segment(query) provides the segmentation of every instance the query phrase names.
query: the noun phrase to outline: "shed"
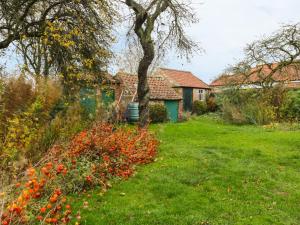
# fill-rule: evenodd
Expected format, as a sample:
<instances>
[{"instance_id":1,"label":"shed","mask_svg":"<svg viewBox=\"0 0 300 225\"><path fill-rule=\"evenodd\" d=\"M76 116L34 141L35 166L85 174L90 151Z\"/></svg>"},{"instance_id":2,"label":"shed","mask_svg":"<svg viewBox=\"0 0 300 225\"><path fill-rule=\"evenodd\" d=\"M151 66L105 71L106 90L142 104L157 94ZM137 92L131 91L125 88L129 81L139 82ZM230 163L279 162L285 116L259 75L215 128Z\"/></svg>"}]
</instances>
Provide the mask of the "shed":
<instances>
[{"instance_id":1,"label":"shed","mask_svg":"<svg viewBox=\"0 0 300 225\"><path fill-rule=\"evenodd\" d=\"M181 116L182 110L182 97L177 93L175 89L173 89L171 84L165 77L158 75L148 76L148 80L150 91L150 104L163 104L166 106L169 116L170 120L176 123ZM137 89L138 79L137 75L134 75L123 72L118 72L115 78L119 81L121 90L120 94L117 98L122 104L125 108L129 102L133 101L137 101Z\"/></svg>"},{"instance_id":2,"label":"shed","mask_svg":"<svg viewBox=\"0 0 300 225\"><path fill-rule=\"evenodd\" d=\"M192 106L194 101L198 100L203 101L205 101L206 95L206 94L210 92L210 87L204 82L199 78L197 77L192 73L188 71L177 70L173 69L160 68L159 70L155 73L164 77L170 82L172 86L183 99L183 107L184 111L192 111Z\"/></svg>"}]
</instances>

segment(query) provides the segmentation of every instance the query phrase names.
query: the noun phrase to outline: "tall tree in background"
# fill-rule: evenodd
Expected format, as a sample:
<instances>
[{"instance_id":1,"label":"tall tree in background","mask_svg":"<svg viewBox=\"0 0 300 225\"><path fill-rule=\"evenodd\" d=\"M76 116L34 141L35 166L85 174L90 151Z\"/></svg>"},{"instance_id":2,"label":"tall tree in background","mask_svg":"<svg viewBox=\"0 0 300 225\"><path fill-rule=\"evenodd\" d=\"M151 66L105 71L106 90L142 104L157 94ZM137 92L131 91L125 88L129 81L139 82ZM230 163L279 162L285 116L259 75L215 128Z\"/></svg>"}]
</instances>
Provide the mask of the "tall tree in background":
<instances>
[{"instance_id":1,"label":"tall tree in background","mask_svg":"<svg viewBox=\"0 0 300 225\"><path fill-rule=\"evenodd\" d=\"M134 22L133 29L143 50L143 55L138 67L138 98L139 102L140 124L141 127L145 127L149 121L149 101L150 97L149 92L149 87L147 79L148 70L155 57L155 54L159 54L154 50L156 49L163 51L172 47L176 47L181 53L187 56L197 49L197 44L188 38L183 28L186 27L192 23L196 23L197 19L191 6L191 2L186 0L185 1L171 0L153 0L149 1L139 0L126 0L125 3L134 13Z\"/></svg>"},{"instance_id":2,"label":"tall tree in background","mask_svg":"<svg viewBox=\"0 0 300 225\"><path fill-rule=\"evenodd\" d=\"M78 79L79 74L89 74L102 72L106 70L108 61L111 56L110 46L113 41L112 30L112 25L117 16L110 4L105 0L8 0L0 2L0 49L4 49L13 44L17 47L18 51L23 57L25 65L25 69L36 76L61 75L63 83L66 85L74 79Z\"/></svg>"}]
</instances>

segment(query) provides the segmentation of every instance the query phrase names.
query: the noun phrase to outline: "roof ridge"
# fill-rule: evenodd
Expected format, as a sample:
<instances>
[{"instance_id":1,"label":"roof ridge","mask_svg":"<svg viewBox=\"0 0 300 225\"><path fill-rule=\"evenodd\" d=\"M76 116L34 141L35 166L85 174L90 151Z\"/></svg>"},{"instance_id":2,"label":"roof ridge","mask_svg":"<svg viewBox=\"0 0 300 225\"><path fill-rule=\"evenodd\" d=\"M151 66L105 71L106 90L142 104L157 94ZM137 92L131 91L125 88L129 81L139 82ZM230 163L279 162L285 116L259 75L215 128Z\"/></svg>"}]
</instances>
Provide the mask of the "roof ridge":
<instances>
[{"instance_id":1,"label":"roof ridge","mask_svg":"<svg viewBox=\"0 0 300 225\"><path fill-rule=\"evenodd\" d=\"M166 68L161 68L159 69L167 70L171 70L181 72L186 72L192 74L193 76L206 84L208 83L205 82L200 78L193 73L193 72L185 70L172 69Z\"/></svg>"},{"instance_id":2,"label":"roof ridge","mask_svg":"<svg viewBox=\"0 0 300 225\"><path fill-rule=\"evenodd\" d=\"M161 67L159 69L165 70L169 70L181 72L185 72L193 74L191 71L184 70L174 69L173 69Z\"/></svg>"}]
</instances>

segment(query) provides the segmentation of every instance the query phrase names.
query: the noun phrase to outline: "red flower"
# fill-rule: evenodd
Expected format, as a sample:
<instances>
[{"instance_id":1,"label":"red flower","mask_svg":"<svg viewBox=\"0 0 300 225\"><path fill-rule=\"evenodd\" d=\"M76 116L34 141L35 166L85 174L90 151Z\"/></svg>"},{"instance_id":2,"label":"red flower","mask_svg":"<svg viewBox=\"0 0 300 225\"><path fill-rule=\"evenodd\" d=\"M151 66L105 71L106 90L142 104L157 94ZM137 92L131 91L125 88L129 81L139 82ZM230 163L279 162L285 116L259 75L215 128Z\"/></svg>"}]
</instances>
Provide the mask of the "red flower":
<instances>
[{"instance_id":1,"label":"red flower","mask_svg":"<svg viewBox=\"0 0 300 225\"><path fill-rule=\"evenodd\" d=\"M47 209L45 208L47 207L42 207L40 210L41 213L45 213Z\"/></svg>"},{"instance_id":2,"label":"red flower","mask_svg":"<svg viewBox=\"0 0 300 225\"><path fill-rule=\"evenodd\" d=\"M56 170L58 174L64 171L65 168L63 164L59 164L56 169Z\"/></svg>"},{"instance_id":3,"label":"red flower","mask_svg":"<svg viewBox=\"0 0 300 225\"><path fill-rule=\"evenodd\" d=\"M103 159L105 162L109 162L110 161L110 157L106 155L105 156L104 154Z\"/></svg>"},{"instance_id":4,"label":"red flower","mask_svg":"<svg viewBox=\"0 0 300 225\"><path fill-rule=\"evenodd\" d=\"M61 189L56 189L55 192L55 194L59 195L58 196L62 194L62 193Z\"/></svg>"}]
</instances>

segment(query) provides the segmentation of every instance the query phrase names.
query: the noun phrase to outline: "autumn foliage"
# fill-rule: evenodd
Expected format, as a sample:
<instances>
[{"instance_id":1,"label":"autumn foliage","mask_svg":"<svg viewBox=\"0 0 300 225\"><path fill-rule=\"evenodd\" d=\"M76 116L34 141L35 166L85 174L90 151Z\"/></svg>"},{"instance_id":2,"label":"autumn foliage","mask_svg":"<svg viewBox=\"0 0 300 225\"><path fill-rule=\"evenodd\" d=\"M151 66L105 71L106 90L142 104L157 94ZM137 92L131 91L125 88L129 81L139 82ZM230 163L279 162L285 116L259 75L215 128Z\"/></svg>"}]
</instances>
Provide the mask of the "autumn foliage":
<instances>
[{"instance_id":1,"label":"autumn foliage","mask_svg":"<svg viewBox=\"0 0 300 225\"><path fill-rule=\"evenodd\" d=\"M1 193L0 200L6 206L4 211L0 211L1 220L1 225L31 224L67 224L72 221L80 225L80 215L72 211L72 207L67 196L71 193L79 193L92 187L99 186L105 189L109 187L108 181L114 178L119 178L126 179L134 173L136 165L149 163L154 160L158 144L155 138L147 130L131 129L125 127L115 128L110 124L102 123L95 126L90 130L81 132L74 137L70 143L66 145L57 145L50 149L46 157L40 161L39 166L29 168L24 178L20 179L20 182L15 184L7 189L6 193Z\"/></svg>"}]
</instances>

